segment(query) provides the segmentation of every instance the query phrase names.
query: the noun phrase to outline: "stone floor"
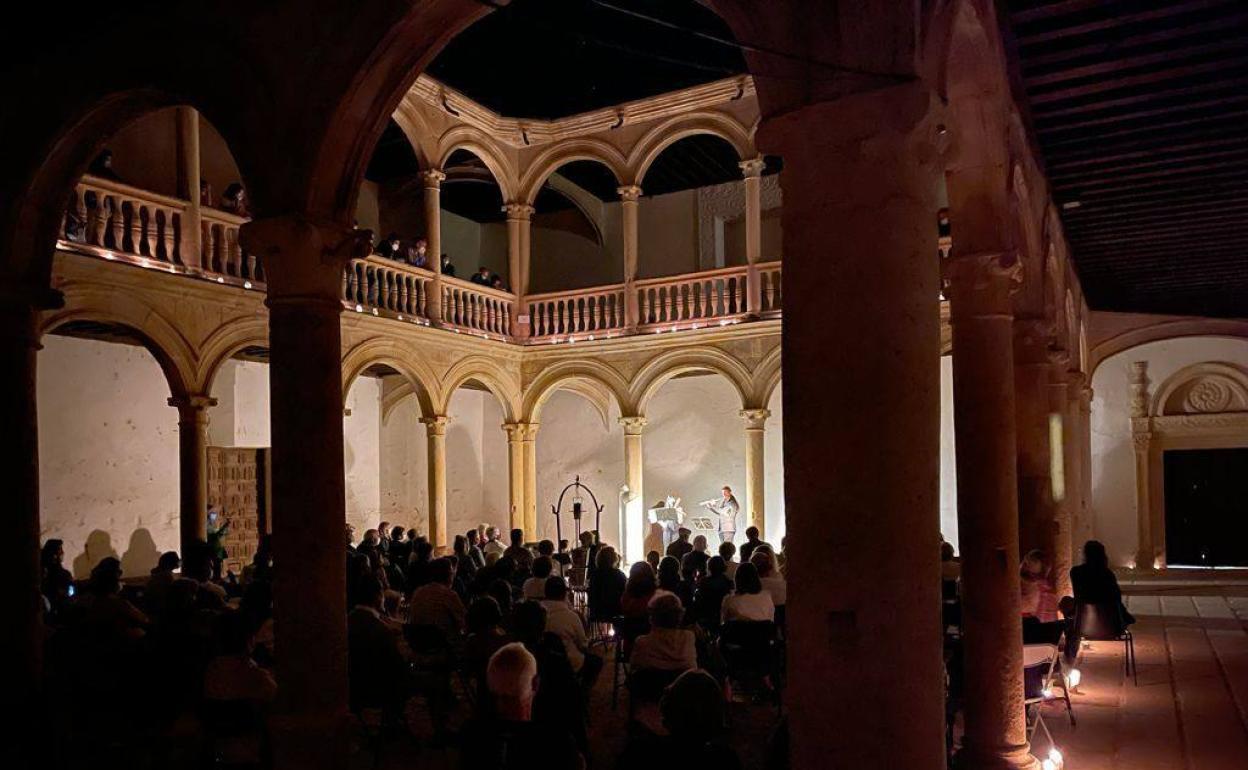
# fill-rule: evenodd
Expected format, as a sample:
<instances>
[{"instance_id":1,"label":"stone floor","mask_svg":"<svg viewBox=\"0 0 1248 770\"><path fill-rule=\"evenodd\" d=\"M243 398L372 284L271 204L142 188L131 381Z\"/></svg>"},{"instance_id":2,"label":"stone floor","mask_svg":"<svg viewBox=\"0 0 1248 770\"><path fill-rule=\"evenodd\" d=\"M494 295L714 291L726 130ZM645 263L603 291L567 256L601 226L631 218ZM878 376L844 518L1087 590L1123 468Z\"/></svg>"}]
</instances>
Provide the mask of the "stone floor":
<instances>
[{"instance_id":1,"label":"stone floor","mask_svg":"<svg viewBox=\"0 0 1248 770\"><path fill-rule=\"evenodd\" d=\"M1218 585L1184 582L1124 582L1128 606L1138 621L1133 628L1138 669L1138 686L1123 675L1123 645L1103 642L1090 645L1080 665L1082 680L1073 697L1077 725L1072 728L1057 704L1046 705L1045 720L1064 755L1067 770L1245 770L1248 766L1248 583L1225 581Z\"/></svg>"}]
</instances>

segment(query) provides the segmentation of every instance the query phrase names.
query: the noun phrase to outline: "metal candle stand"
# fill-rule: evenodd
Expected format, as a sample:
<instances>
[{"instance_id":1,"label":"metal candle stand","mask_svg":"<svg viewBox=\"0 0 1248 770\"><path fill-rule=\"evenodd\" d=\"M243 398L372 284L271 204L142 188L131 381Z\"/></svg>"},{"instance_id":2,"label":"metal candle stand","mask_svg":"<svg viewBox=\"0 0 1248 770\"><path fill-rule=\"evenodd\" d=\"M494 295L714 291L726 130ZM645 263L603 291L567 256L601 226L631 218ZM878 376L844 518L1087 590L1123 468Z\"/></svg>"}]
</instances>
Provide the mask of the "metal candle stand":
<instances>
[{"instance_id":1,"label":"metal candle stand","mask_svg":"<svg viewBox=\"0 0 1248 770\"><path fill-rule=\"evenodd\" d=\"M588 494L595 511L595 533L600 532L600 523L603 506L599 504L592 490L580 482L578 474L572 483L567 485L560 494L557 505L552 505L552 514L556 517L557 540L562 541L561 513L565 497L569 491L573 491L572 508L572 514L575 524L575 532L576 542L579 542L581 531L581 522L584 512L584 505L581 490Z\"/></svg>"}]
</instances>

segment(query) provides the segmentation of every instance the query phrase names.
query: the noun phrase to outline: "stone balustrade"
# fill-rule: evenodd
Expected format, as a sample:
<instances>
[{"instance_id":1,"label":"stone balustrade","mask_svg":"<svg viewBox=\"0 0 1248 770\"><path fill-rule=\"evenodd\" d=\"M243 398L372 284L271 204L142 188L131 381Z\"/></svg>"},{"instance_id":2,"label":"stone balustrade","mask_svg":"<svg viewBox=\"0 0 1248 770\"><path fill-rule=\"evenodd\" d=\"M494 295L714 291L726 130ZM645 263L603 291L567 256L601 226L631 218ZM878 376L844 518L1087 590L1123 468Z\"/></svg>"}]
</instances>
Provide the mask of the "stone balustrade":
<instances>
[{"instance_id":1,"label":"stone balustrade","mask_svg":"<svg viewBox=\"0 0 1248 770\"><path fill-rule=\"evenodd\" d=\"M553 292L529 296L528 301L531 327L530 342L556 341L561 337L584 335L588 338L611 336L623 333L627 326L625 303L625 288L623 283L571 291Z\"/></svg>"},{"instance_id":2,"label":"stone balustrade","mask_svg":"<svg viewBox=\"0 0 1248 770\"><path fill-rule=\"evenodd\" d=\"M351 310L522 344L545 344L642 333L687 329L779 316L782 304L780 261L636 281L637 319L628 318L628 291L624 283L531 295L524 299L530 321L526 328L517 324L520 300L513 294L373 255L349 262L342 277L342 302ZM264 292L264 264L241 248L238 231L248 219L204 206L194 210L187 201L146 191L115 181L84 175L67 207L60 249ZM757 307L750 307L750 283L757 281ZM188 237L198 229L199 238ZM440 318L432 317L440 306Z\"/></svg>"}]
</instances>

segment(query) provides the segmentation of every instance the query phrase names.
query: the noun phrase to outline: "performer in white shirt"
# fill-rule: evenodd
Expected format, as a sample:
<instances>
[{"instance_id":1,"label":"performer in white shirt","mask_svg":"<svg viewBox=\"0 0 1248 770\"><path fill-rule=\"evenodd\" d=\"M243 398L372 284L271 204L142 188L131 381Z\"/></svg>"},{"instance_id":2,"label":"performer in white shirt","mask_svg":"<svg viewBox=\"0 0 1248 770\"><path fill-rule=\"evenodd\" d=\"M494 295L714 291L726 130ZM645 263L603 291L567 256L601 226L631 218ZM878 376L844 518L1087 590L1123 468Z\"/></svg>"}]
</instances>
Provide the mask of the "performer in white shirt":
<instances>
[{"instance_id":1,"label":"performer in white shirt","mask_svg":"<svg viewBox=\"0 0 1248 770\"><path fill-rule=\"evenodd\" d=\"M718 516L720 537L722 542L730 542L735 538L737 516L739 512L739 504L732 492L731 487L726 486L722 487L722 497L718 500L708 500L702 504Z\"/></svg>"}]
</instances>

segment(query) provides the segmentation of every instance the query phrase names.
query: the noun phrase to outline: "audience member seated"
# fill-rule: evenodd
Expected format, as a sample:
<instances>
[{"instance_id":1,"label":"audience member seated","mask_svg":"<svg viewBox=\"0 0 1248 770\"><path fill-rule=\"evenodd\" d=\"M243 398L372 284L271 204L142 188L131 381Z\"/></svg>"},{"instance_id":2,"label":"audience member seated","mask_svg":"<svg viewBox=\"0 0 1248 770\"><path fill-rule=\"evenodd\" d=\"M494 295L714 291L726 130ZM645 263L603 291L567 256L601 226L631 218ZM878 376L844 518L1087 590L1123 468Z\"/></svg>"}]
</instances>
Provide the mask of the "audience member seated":
<instances>
[{"instance_id":1,"label":"audience member seated","mask_svg":"<svg viewBox=\"0 0 1248 770\"><path fill-rule=\"evenodd\" d=\"M693 632L680 627L684 614L684 607L675 595L663 593L655 596L649 604L648 613L650 624L650 631L635 640L630 656L630 663L634 670L649 669L668 671L681 671L697 668L696 640Z\"/></svg>"},{"instance_id":2,"label":"audience member seated","mask_svg":"<svg viewBox=\"0 0 1248 770\"><path fill-rule=\"evenodd\" d=\"M479 285L489 287L493 285L493 274L486 266L480 266L477 272L472 275L469 280L473 283Z\"/></svg>"},{"instance_id":3,"label":"audience member seated","mask_svg":"<svg viewBox=\"0 0 1248 770\"><path fill-rule=\"evenodd\" d=\"M464 661L469 674L480 683L484 682L485 669L490 657L500 648L509 642L510 638L503 627L503 614L497 601L492 596L479 596L468 606L466 623L468 634L464 647Z\"/></svg>"},{"instance_id":4,"label":"audience member seated","mask_svg":"<svg viewBox=\"0 0 1248 770\"><path fill-rule=\"evenodd\" d=\"M590 622L607 622L621 613L621 602L627 583L627 578L617 566L618 556L614 548L606 545L597 550L594 567L588 574L587 598L589 618Z\"/></svg>"},{"instance_id":5,"label":"audience member seated","mask_svg":"<svg viewBox=\"0 0 1248 770\"><path fill-rule=\"evenodd\" d=\"M161 615L164 602L171 587L179 577L175 572L182 564L177 552L170 551L162 554L159 558L157 564L152 570L144 591L143 600L146 609L153 617Z\"/></svg>"},{"instance_id":6,"label":"audience member seated","mask_svg":"<svg viewBox=\"0 0 1248 770\"><path fill-rule=\"evenodd\" d=\"M91 639L101 647L114 650L126 649L143 637L151 623L148 617L121 595L122 587L121 581L122 573L120 561L112 557L106 557L100 561L92 571L86 590L74 600L75 614Z\"/></svg>"},{"instance_id":7,"label":"audience member seated","mask_svg":"<svg viewBox=\"0 0 1248 770\"><path fill-rule=\"evenodd\" d=\"M476 529L469 529L465 536L468 542L468 555L474 565L474 572L486 566L485 555L481 548L481 541L483 532Z\"/></svg>"},{"instance_id":8,"label":"audience member seated","mask_svg":"<svg viewBox=\"0 0 1248 770\"><path fill-rule=\"evenodd\" d=\"M454 569L450 560L446 558L438 558L431 563L429 569L429 582L412 593L409 602L409 624L416 629L437 629L449 645L455 645L464 628L466 611L460 596L451 587L454 576Z\"/></svg>"},{"instance_id":9,"label":"audience member seated","mask_svg":"<svg viewBox=\"0 0 1248 770\"><path fill-rule=\"evenodd\" d=\"M456 559L457 575L464 580L465 584L471 583L478 567L477 563L470 557L468 538L464 535L456 535L453 542L453 553Z\"/></svg>"},{"instance_id":10,"label":"audience member seated","mask_svg":"<svg viewBox=\"0 0 1248 770\"><path fill-rule=\"evenodd\" d=\"M692 550L682 558L682 570L687 566L691 566L699 578L705 574L706 570L706 564L711 555L708 552L708 541L704 535L696 535L692 541Z\"/></svg>"},{"instance_id":11,"label":"audience member seated","mask_svg":"<svg viewBox=\"0 0 1248 770\"><path fill-rule=\"evenodd\" d=\"M240 182L232 182L226 189L221 198L221 209L241 217L251 217L244 187Z\"/></svg>"},{"instance_id":12,"label":"audience member seated","mask_svg":"<svg viewBox=\"0 0 1248 770\"><path fill-rule=\"evenodd\" d=\"M522 587L522 599L540 601L546 597L546 581L552 574L554 563L548 556L540 556L532 563L532 576L525 580Z\"/></svg>"},{"instance_id":13,"label":"audience member seated","mask_svg":"<svg viewBox=\"0 0 1248 770\"><path fill-rule=\"evenodd\" d=\"M732 541L726 541L720 544L718 552L725 565L725 575L730 581L735 579L735 574L740 562L733 560L738 550Z\"/></svg>"},{"instance_id":14,"label":"audience member seated","mask_svg":"<svg viewBox=\"0 0 1248 770\"><path fill-rule=\"evenodd\" d=\"M392 231L387 237L379 241L375 248L375 254L388 259L400 259L401 240L399 234Z\"/></svg>"},{"instance_id":15,"label":"audience member seated","mask_svg":"<svg viewBox=\"0 0 1248 770\"><path fill-rule=\"evenodd\" d=\"M449 254L441 254L441 274L448 277L456 277L456 270L450 259Z\"/></svg>"},{"instance_id":16,"label":"audience member seated","mask_svg":"<svg viewBox=\"0 0 1248 770\"><path fill-rule=\"evenodd\" d=\"M406 590L409 595L430 581L430 570L433 559L433 545L423 537L418 537L412 544L411 553L406 571Z\"/></svg>"},{"instance_id":17,"label":"audience member seated","mask_svg":"<svg viewBox=\"0 0 1248 770\"><path fill-rule=\"evenodd\" d=\"M766 545L770 547L766 542L761 540L759 536L759 529L755 526L749 526L746 531L747 541L740 548L740 561L744 563L749 561L754 550L759 547Z\"/></svg>"},{"instance_id":18,"label":"audience member seated","mask_svg":"<svg viewBox=\"0 0 1248 770\"><path fill-rule=\"evenodd\" d=\"M370 576L361 581L357 603L348 616L348 668L352 708L381 708L391 715L401 714L403 706L413 690L408 664L410 654L403 639L402 626L390 619L383 612L383 590L379 581Z\"/></svg>"},{"instance_id":19,"label":"audience member seated","mask_svg":"<svg viewBox=\"0 0 1248 770\"><path fill-rule=\"evenodd\" d=\"M581 751L587 751L586 716L581 685L568 659L563 642L546 628L547 612L540 602L523 602L514 608L512 616L512 633L538 661L539 689L534 705L534 716L538 721L569 730Z\"/></svg>"},{"instance_id":20,"label":"audience member seated","mask_svg":"<svg viewBox=\"0 0 1248 770\"><path fill-rule=\"evenodd\" d=\"M720 624L723 600L733 592L733 582L727 577L725 561L721 556L714 556L708 562L708 574L697 585L691 610L692 620L709 629L717 629Z\"/></svg>"},{"instance_id":21,"label":"audience member seated","mask_svg":"<svg viewBox=\"0 0 1248 770\"><path fill-rule=\"evenodd\" d=\"M714 678L704 671L692 670L681 674L664 694L660 706L663 726L668 734L661 737L642 728L633 731L616 767L622 770L645 768L649 770L690 770L694 768L713 768L717 770L739 770L741 763L734 751L727 745L727 707L722 688Z\"/></svg>"},{"instance_id":22,"label":"audience member seated","mask_svg":"<svg viewBox=\"0 0 1248 770\"><path fill-rule=\"evenodd\" d=\"M680 561L675 557L669 556L661 560L657 578L659 592L669 592L678 596L684 606L689 606L692 602L692 587L681 575Z\"/></svg>"},{"instance_id":23,"label":"audience member seated","mask_svg":"<svg viewBox=\"0 0 1248 770\"><path fill-rule=\"evenodd\" d=\"M693 551L694 547L689 540L691 534L690 530L684 527L680 527L677 531L677 539L668 545L666 551L666 557L675 557L679 566L679 561L687 554Z\"/></svg>"},{"instance_id":24,"label":"audience member seated","mask_svg":"<svg viewBox=\"0 0 1248 770\"><path fill-rule=\"evenodd\" d=\"M515 565L516 569L525 574L529 574L532 568L533 556L530 550L523 545L523 529L511 529L510 536L510 545L504 550L503 555L511 558Z\"/></svg>"},{"instance_id":25,"label":"audience member seated","mask_svg":"<svg viewBox=\"0 0 1248 770\"><path fill-rule=\"evenodd\" d=\"M498 527L488 526L485 532L485 541L482 547L483 553L487 558L492 554L498 557L502 556L506 548L500 540Z\"/></svg>"},{"instance_id":26,"label":"audience member seated","mask_svg":"<svg viewBox=\"0 0 1248 770\"><path fill-rule=\"evenodd\" d=\"M647 552L645 560L657 574L657 572L662 556L658 551L652 550Z\"/></svg>"},{"instance_id":27,"label":"audience member seated","mask_svg":"<svg viewBox=\"0 0 1248 770\"><path fill-rule=\"evenodd\" d=\"M546 580L544 599L541 604L547 611L546 628L548 632L558 636L563 643L571 668L577 673L586 692L590 690L603 666L603 658L590 652L583 619L568 603L568 587L563 578L552 576Z\"/></svg>"},{"instance_id":28,"label":"audience member seated","mask_svg":"<svg viewBox=\"0 0 1248 770\"><path fill-rule=\"evenodd\" d=\"M206 729L213 744L213 753L224 766L247 766L263 763L267 760L264 731L264 711L276 696L277 686L273 674L258 665L252 657L253 631L244 615L226 614L221 618L219 638L220 654L208 661L203 678L203 713Z\"/></svg>"},{"instance_id":29,"label":"audience member seated","mask_svg":"<svg viewBox=\"0 0 1248 770\"><path fill-rule=\"evenodd\" d=\"M1118 618L1106 618L1102 615L1100 620L1123 629L1134 623L1135 619L1123 604L1121 589L1111 568L1104 545L1098 541L1090 540L1084 544L1084 563L1073 567L1070 571L1076 614L1080 605L1094 606L1108 612L1117 611ZM1073 659L1079 648L1079 636L1076 628L1067 640L1066 657Z\"/></svg>"},{"instance_id":30,"label":"audience member seated","mask_svg":"<svg viewBox=\"0 0 1248 770\"><path fill-rule=\"evenodd\" d=\"M73 579L71 573L63 567L64 553L63 541L59 539L48 539L41 550L41 564L42 568L41 591L54 614L61 612L70 600L70 590L73 585Z\"/></svg>"},{"instance_id":31,"label":"audience member seated","mask_svg":"<svg viewBox=\"0 0 1248 770\"><path fill-rule=\"evenodd\" d=\"M1020 602L1025 643L1055 643L1061 631L1055 580L1043 550L1033 549L1024 555L1020 563Z\"/></svg>"},{"instance_id":32,"label":"audience member seated","mask_svg":"<svg viewBox=\"0 0 1248 770\"><path fill-rule=\"evenodd\" d=\"M520 770L540 766L546 770L580 770L585 764L572 735L564 725L539 718L537 707L541 679L539 661L522 643L511 643L500 648L489 660L485 677L490 700L484 715L466 728L460 766L468 770Z\"/></svg>"},{"instance_id":33,"label":"audience member seated","mask_svg":"<svg viewBox=\"0 0 1248 770\"><path fill-rule=\"evenodd\" d=\"M124 182L113 167L113 161L114 155L112 151L108 149L103 149L95 158L90 165L87 173L96 177L118 182Z\"/></svg>"},{"instance_id":34,"label":"audience member seated","mask_svg":"<svg viewBox=\"0 0 1248 770\"><path fill-rule=\"evenodd\" d=\"M751 561L740 565L737 571L735 582L735 593L725 598L722 604L721 615L721 623L736 621L774 621L775 607L770 593L764 590L755 565Z\"/></svg>"},{"instance_id":35,"label":"audience member seated","mask_svg":"<svg viewBox=\"0 0 1248 770\"><path fill-rule=\"evenodd\" d=\"M771 595L774 604L777 608L785 606L787 600L787 585L785 580L777 571L775 553L768 547L759 546L751 556L750 561L756 568L764 590Z\"/></svg>"},{"instance_id":36,"label":"audience member seated","mask_svg":"<svg viewBox=\"0 0 1248 770\"><path fill-rule=\"evenodd\" d=\"M657 582L654 569L646 562L636 562L631 568L621 600L621 614L626 618L645 618L648 610L648 605L657 590Z\"/></svg>"}]
</instances>

